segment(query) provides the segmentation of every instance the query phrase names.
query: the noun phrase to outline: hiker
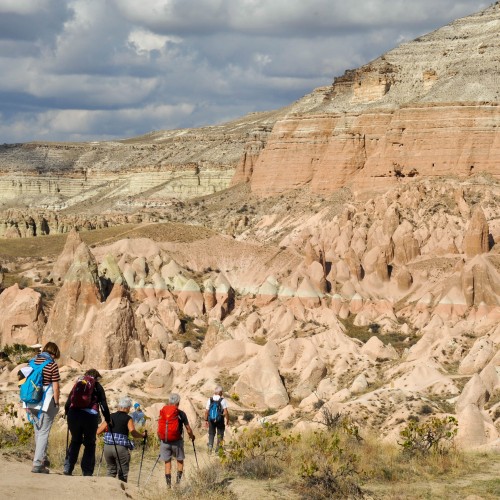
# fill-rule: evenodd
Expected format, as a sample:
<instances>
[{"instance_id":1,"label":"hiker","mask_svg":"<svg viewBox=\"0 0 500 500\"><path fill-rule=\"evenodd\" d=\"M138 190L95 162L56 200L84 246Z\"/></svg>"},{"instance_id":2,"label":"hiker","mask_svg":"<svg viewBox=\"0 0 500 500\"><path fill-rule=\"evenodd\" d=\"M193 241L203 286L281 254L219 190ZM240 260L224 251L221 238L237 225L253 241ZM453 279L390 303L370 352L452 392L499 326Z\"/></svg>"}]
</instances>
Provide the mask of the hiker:
<instances>
[{"instance_id":1,"label":"hiker","mask_svg":"<svg viewBox=\"0 0 500 500\"><path fill-rule=\"evenodd\" d=\"M176 484L180 483L183 473L183 466L185 455L184 451L183 428L184 426L191 440L194 442L195 438L194 434L190 426L185 412L179 409L180 395L173 393L169 397L169 404L164 406L160 411L158 426L158 436L160 440L160 457L165 463L165 474L166 482L168 487L172 487L171 476L171 463L172 457L176 459L177 463L177 471Z\"/></svg>"},{"instance_id":2,"label":"hiker","mask_svg":"<svg viewBox=\"0 0 500 500\"><path fill-rule=\"evenodd\" d=\"M67 417L68 428L71 433L71 441L66 456L63 473L70 476L77 461L81 445L85 445L81 461L82 476L92 476L94 471L95 463L96 433L99 422L99 407L102 412L106 423L110 421L110 414L104 390L98 380L102 378L99 372L95 369L88 369L84 375L78 378L70 393L65 405L65 413Z\"/></svg>"},{"instance_id":3,"label":"hiker","mask_svg":"<svg viewBox=\"0 0 500 500\"><path fill-rule=\"evenodd\" d=\"M129 434L136 438L145 438L147 435L147 431L141 434L135 428L133 419L129 414L132 404L132 399L128 397L124 397L119 400L116 413L111 414L110 425L106 422L102 422L97 429L97 435L104 433L104 449L103 451L107 466L107 477L116 477L123 482L127 482L129 467L131 456L129 450L134 450L134 443L129 438Z\"/></svg>"},{"instance_id":4,"label":"hiker","mask_svg":"<svg viewBox=\"0 0 500 500\"><path fill-rule=\"evenodd\" d=\"M229 427L229 414L226 400L222 397L223 391L222 386L217 386L212 397L207 400L205 412L205 424L208 429L208 452L212 453L215 435L217 432L217 439L216 452L218 452L223 443L225 428L227 424Z\"/></svg>"},{"instance_id":5,"label":"hiker","mask_svg":"<svg viewBox=\"0 0 500 500\"><path fill-rule=\"evenodd\" d=\"M35 438L35 450L32 471L34 473L49 473L49 468L50 464L47 457L47 453L49 434L55 417L59 410L60 386L60 376L58 366L55 360L60 357L60 351L57 345L53 342L47 342L40 352L29 362L29 366L22 370L27 384L30 384L29 374L36 371L35 366L43 366L41 373L41 378L43 386L43 393L39 402L27 403L23 399L23 383L21 387L21 399L26 410L29 421L33 423Z\"/></svg>"},{"instance_id":6,"label":"hiker","mask_svg":"<svg viewBox=\"0 0 500 500\"><path fill-rule=\"evenodd\" d=\"M135 403L134 406L134 412L132 412L131 416L134 422L134 424L136 424L139 426L144 426L146 421L146 417L144 412L142 410L139 403Z\"/></svg>"}]
</instances>

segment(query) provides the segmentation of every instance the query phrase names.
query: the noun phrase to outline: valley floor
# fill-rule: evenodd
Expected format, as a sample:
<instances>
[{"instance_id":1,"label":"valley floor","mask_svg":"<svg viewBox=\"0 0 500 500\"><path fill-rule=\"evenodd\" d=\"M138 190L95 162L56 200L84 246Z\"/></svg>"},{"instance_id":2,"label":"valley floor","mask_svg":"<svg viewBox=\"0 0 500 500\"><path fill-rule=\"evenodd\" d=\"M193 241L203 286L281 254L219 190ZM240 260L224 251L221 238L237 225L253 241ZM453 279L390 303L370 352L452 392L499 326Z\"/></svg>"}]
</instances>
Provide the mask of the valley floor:
<instances>
[{"instance_id":1,"label":"valley floor","mask_svg":"<svg viewBox=\"0 0 500 500\"><path fill-rule=\"evenodd\" d=\"M77 495L82 498L91 498L95 500L134 499L154 500L162 498L187 498L191 499L216 498L215 496L193 496L189 494L190 472L195 471L195 460L192 450L187 450L186 464L187 472L185 491L179 490L169 495L164 485L163 465L160 461L153 471L154 457L150 452L144 459L141 475L141 489L137 488L140 454L136 452L133 456L128 484L121 483L114 479L103 477L105 470L104 464L100 471L100 477L84 478L76 469L74 477L66 477L56 468L48 475L30 473L31 463L28 457L19 457L7 454L0 454L0 489L5 498L16 500L31 500L35 498L67 499ZM366 499L385 499L394 500L417 499L446 499L491 500L500 498L500 454L475 456L478 466L477 472L451 479L446 477L429 481L413 482L409 484L396 481L384 483L369 483L363 485L363 489L367 494ZM237 500L263 499L281 499L294 500L300 498L291 485L286 483L282 479L272 480L257 480L234 478L229 487ZM199 449L198 458L201 469L210 465L210 459Z\"/></svg>"}]
</instances>

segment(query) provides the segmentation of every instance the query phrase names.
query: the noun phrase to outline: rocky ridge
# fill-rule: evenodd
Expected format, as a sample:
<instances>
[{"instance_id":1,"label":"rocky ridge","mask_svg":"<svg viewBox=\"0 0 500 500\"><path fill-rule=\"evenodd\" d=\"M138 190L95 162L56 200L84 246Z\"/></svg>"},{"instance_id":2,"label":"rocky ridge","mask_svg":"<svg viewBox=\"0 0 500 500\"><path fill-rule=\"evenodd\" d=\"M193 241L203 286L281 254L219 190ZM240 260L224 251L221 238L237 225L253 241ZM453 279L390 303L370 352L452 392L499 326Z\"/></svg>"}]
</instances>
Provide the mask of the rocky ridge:
<instances>
[{"instance_id":1,"label":"rocky ridge","mask_svg":"<svg viewBox=\"0 0 500 500\"><path fill-rule=\"evenodd\" d=\"M321 405L352 416L362 428L371 428L388 440L395 440L402 425L416 415L456 415L459 421L459 445L469 448L500 449L500 257L500 198L496 102L466 104L453 89L460 83L478 81L476 97L492 98L490 79L469 71L479 64L491 73L497 52L488 49L498 44L499 4L403 46L279 112L254 116L229 125L198 131L155 133L150 136L175 153L184 140L206 159L205 165L181 148L174 173L232 166L232 186L192 199L161 196L163 182L123 199L128 187L108 192L88 189L88 197L53 196L69 207L55 213L34 203L30 210L10 208L0 232L14 238L38 235L41 246L55 233L70 232L58 260L0 256L4 290L0 294L0 344L56 341L62 348L63 372L94 366L105 371L108 391L127 391L143 400L152 415L171 389L182 393L191 422L199 426L205 399L217 382L224 385L232 410L243 425L245 412L272 413L271 420L284 421L298 429L318 426ZM144 153L143 166L149 165L155 148L140 149L144 138L113 145L95 145L102 157L90 171L80 171L78 183L93 175L114 176L120 164L126 171L125 157L107 167L103 158L114 148ZM88 246L73 228L90 229L133 221L142 231ZM69 178L85 147L70 145L60 157L59 171ZM15 398L16 367L4 365L0 374L3 398ZM174 236L166 220L188 223L191 237ZM36 290L7 284L15 273L40 285ZM32 177L42 146L37 145L23 168ZM449 45L450 55L424 61L422 53L438 54ZM15 145L6 170L15 171ZM454 103L438 98L448 87ZM46 299L49 285L56 293L53 302ZM420 63L411 66L412 46ZM62 393L67 394L71 385L69 376ZM229 138L231 127L239 132ZM484 37L477 26L482 20ZM487 46L474 45L484 39Z\"/></svg>"}]
</instances>

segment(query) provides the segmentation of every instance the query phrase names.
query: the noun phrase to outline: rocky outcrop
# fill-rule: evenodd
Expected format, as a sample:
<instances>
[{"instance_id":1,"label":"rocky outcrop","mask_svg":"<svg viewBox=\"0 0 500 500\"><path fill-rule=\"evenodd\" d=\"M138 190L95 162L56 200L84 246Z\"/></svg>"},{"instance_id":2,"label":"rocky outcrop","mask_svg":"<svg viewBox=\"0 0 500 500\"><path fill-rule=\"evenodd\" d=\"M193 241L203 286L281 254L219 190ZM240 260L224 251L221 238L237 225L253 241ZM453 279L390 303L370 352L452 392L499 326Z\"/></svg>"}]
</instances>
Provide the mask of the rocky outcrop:
<instances>
[{"instance_id":1,"label":"rocky outcrop","mask_svg":"<svg viewBox=\"0 0 500 500\"><path fill-rule=\"evenodd\" d=\"M487 253L489 250L489 229L483 210L478 206L473 213L463 240L463 250L467 257L470 258L483 253Z\"/></svg>"},{"instance_id":2,"label":"rocky outcrop","mask_svg":"<svg viewBox=\"0 0 500 500\"><path fill-rule=\"evenodd\" d=\"M229 187L236 168L242 172L242 179L248 176L244 172L251 168L253 160L262 147L268 132L282 111L255 113L226 124L189 130L178 130L155 132L129 140L112 142L68 144L46 143L13 144L0 146L0 200L14 207L29 196L31 206L59 210L78 205L88 212L100 213L96 206L113 206L120 211L144 208L168 207L172 200L190 198L211 194ZM0 219L0 237L9 232L24 231L24 224L15 225L11 231L8 219Z\"/></svg>"},{"instance_id":3,"label":"rocky outcrop","mask_svg":"<svg viewBox=\"0 0 500 500\"><path fill-rule=\"evenodd\" d=\"M110 390L125 389L152 402L155 413L170 391L180 392L195 421L214 385L223 384L232 413L242 422L249 410L263 416L278 410L271 418L301 427L320 420L319 405L352 417L362 429L367 426L386 439L397 441L400 428L413 416L441 415L453 400L459 423L459 443L466 447L493 447L498 437L500 270L500 193L496 170L471 174L497 156L496 106L477 99L472 106L461 94L488 97L491 88L488 46L478 60L473 42L490 37L493 48L498 46L496 17L498 6L446 28L397 50L335 81L331 88L318 90L287 109L287 116L256 116L231 124L246 152L239 166L239 180L257 181L265 165L268 188L308 187L265 198L256 196L243 184L192 202L172 201L169 207L143 207L137 215L123 215L122 221L178 220L188 224L143 224L118 236L116 230L108 230L90 251L72 232L59 259L26 256L26 241L2 242L10 252L3 263L7 282L35 280L42 299L32 292L23 306L19 289L0 293L2 340L14 341L12 325L42 324L41 304L51 313L42 336L21 335L17 338L55 341L61 346L63 374L73 367L105 368ZM130 154L141 166L169 151L193 182L205 166L188 154L196 133L180 132L164 135L165 147L140 149L141 140L95 147L95 169L76 174L70 161L82 145L48 151L39 145L29 150L35 157L47 153L62 178L83 176L106 179L118 169L103 160L104 150ZM42 210L49 232L66 232L73 226L88 228L110 215L100 211L117 192L121 197L130 187L123 185L102 186L102 199L92 198L80 202L96 212L90 220L76 207L54 216ZM41 218L29 210L9 211L7 231L18 238L39 233ZM207 169L216 168L230 147L230 127L210 129L218 151L193 150L207 161ZM143 199L170 192L173 184L146 186L145 174L136 194L119 203L124 212ZM485 77L469 88L473 74L466 68L481 62ZM14 370L0 372L1 390L16 383ZM236 149L227 152L232 168L238 163ZM54 283L39 282L51 266ZM418 61L411 51L440 57ZM457 49L444 57L443 46ZM156 167L149 165L144 172L157 173ZM159 146L162 135L151 135ZM345 186L329 195L332 186ZM458 165L457 176L447 175ZM52 294L60 287L53 306ZM469 163L469 173L459 169Z\"/></svg>"},{"instance_id":4,"label":"rocky outcrop","mask_svg":"<svg viewBox=\"0 0 500 500\"><path fill-rule=\"evenodd\" d=\"M85 244L81 242L74 254L73 262L65 276L63 286L58 294L43 333L43 342L52 341L57 343L61 351L61 363L75 364L87 367L108 368L118 368L127 364L137 357L141 357L141 351L138 343L134 326L134 317L127 290L123 284L115 283L107 299L102 290L98 272L97 262Z\"/></svg>"},{"instance_id":5,"label":"rocky outcrop","mask_svg":"<svg viewBox=\"0 0 500 500\"><path fill-rule=\"evenodd\" d=\"M63 250L54 264L50 277L52 278L55 283L62 283L66 274L74 261L76 252L78 248L82 243L81 237L77 231L74 229L69 233Z\"/></svg>"},{"instance_id":6,"label":"rocky outcrop","mask_svg":"<svg viewBox=\"0 0 500 500\"><path fill-rule=\"evenodd\" d=\"M39 342L45 324L46 318L44 312L41 294L29 288L20 289L17 283L0 293L0 346L15 344L20 344L31 345Z\"/></svg>"}]
</instances>

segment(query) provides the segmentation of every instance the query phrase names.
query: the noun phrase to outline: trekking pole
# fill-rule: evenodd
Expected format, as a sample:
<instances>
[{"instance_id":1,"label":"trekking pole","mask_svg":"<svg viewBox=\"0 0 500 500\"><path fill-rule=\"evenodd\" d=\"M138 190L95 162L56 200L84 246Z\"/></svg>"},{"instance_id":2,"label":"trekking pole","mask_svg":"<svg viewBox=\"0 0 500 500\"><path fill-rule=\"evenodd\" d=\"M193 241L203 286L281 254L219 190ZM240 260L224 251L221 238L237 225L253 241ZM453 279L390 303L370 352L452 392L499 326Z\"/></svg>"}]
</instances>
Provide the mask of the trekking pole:
<instances>
[{"instance_id":1,"label":"trekking pole","mask_svg":"<svg viewBox=\"0 0 500 500\"><path fill-rule=\"evenodd\" d=\"M99 463L97 476L99 477L100 473L101 465L103 460L104 450L104 444L103 447Z\"/></svg>"},{"instance_id":2,"label":"trekking pole","mask_svg":"<svg viewBox=\"0 0 500 500\"><path fill-rule=\"evenodd\" d=\"M199 465L198 461L197 454L194 442L194 440L193 438L192 442L195 458L197 466L198 470L199 469Z\"/></svg>"},{"instance_id":3,"label":"trekking pole","mask_svg":"<svg viewBox=\"0 0 500 500\"><path fill-rule=\"evenodd\" d=\"M116 455L116 460L118 464L119 467L122 480L124 480L125 479L120 459L118 453L116 442L114 437L112 421L110 417L110 421L108 424L108 428L110 432L114 446ZM102 410L102 405L101 407L101 412ZM104 416L104 411L103 414Z\"/></svg>"},{"instance_id":4,"label":"trekking pole","mask_svg":"<svg viewBox=\"0 0 500 500\"><path fill-rule=\"evenodd\" d=\"M120 471L121 479L119 478L120 480L125 480L125 478L123 472L122 466L118 452L116 442L115 440L112 426L110 421L109 425L108 423L111 432L110 432L114 446L116 455L116 460L118 464Z\"/></svg>"},{"instance_id":5,"label":"trekking pole","mask_svg":"<svg viewBox=\"0 0 500 500\"><path fill-rule=\"evenodd\" d=\"M67 426L66 444L66 457L68 457L69 449L69 423Z\"/></svg>"},{"instance_id":6,"label":"trekking pole","mask_svg":"<svg viewBox=\"0 0 500 500\"><path fill-rule=\"evenodd\" d=\"M150 479L157 464L160 459L160 455L161 457L160 453L157 458L149 476L144 486L144 488L146 487Z\"/></svg>"},{"instance_id":7,"label":"trekking pole","mask_svg":"<svg viewBox=\"0 0 500 500\"><path fill-rule=\"evenodd\" d=\"M145 449L147 444L147 430L145 430L145 434L143 443L143 447L140 464L139 472L138 476L137 487L139 487L143 461Z\"/></svg>"}]
</instances>

